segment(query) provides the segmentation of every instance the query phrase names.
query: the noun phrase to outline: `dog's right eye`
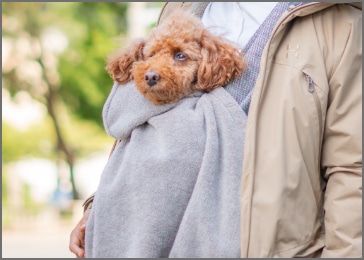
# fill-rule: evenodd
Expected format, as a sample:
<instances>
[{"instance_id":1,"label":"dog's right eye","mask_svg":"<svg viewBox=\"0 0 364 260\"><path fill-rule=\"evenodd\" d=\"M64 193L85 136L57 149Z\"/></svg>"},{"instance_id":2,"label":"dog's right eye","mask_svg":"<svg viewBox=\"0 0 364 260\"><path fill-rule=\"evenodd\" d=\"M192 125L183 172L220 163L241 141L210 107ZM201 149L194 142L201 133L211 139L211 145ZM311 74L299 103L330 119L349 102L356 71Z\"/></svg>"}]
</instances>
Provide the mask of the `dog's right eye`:
<instances>
[{"instance_id":1,"label":"dog's right eye","mask_svg":"<svg viewBox=\"0 0 364 260\"><path fill-rule=\"evenodd\" d=\"M187 59L187 56L184 54L180 52L176 53L175 52L174 59L179 61L183 61Z\"/></svg>"}]
</instances>

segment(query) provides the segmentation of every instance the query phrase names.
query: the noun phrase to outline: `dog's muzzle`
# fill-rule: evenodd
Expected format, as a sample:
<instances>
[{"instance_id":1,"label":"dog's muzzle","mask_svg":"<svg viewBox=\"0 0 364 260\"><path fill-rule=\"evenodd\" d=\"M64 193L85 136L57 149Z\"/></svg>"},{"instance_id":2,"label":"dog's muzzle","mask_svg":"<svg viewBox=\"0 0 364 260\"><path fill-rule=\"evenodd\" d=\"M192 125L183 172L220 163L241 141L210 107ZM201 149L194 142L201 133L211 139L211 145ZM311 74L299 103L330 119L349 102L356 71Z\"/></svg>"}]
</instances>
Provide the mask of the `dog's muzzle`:
<instances>
[{"instance_id":1,"label":"dog's muzzle","mask_svg":"<svg viewBox=\"0 0 364 260\"><path fill-rule=\"evenodd\" d=\"M158 83L158 82L160 79L160 77L158 73L154 71L149 71L145 73L144 78L147 84L151 87Z\"/></svg>"}]
</instances>

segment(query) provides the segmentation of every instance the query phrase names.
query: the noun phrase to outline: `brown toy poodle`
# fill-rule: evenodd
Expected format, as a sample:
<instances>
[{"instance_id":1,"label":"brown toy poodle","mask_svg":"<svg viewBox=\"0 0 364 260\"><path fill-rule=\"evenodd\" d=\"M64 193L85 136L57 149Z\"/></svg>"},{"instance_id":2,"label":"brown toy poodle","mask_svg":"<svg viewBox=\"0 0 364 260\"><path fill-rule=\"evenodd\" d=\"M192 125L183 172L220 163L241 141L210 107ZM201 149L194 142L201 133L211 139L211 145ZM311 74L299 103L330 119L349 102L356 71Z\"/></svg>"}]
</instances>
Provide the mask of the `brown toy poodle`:
<instances>
[{"instance_id":1,"label":"brown toy poodle","mask_svg":"<svg viewBox=\"0 0 364 260\"><path fill-rule=\"evenodd\" d=\"M172 14L162 23L151 31L150 38L135 40L127 48L120 50L109 57L106 68L113 80L123 84L134 80L138 91L154 104L159 105L175 102L185 97L192 96L194 92L199 91L208 92L218 87L224 86L238 76L244 70L246 65L243 60L243 55L237 48L220 37L215 36L205 29L201 21L191 13L178 11Z\"/></svg>"}]
</instances>

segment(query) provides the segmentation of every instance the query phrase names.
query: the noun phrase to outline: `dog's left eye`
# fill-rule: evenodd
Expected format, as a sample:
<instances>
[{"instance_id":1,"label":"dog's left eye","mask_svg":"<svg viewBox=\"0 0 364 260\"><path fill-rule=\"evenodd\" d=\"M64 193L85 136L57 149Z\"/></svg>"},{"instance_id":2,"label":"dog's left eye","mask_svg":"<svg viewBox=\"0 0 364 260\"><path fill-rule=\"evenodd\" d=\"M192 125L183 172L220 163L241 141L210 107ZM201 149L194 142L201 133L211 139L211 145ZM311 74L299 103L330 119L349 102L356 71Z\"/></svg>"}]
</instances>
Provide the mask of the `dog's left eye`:
<instances>
[{"instance_id":1,"label":"dog's left eye","mask_svg":"<svg viewBox=\"0 0 364 260\"><path fill-rule=\"evenodd\" d=\"M187 56L184 54L180 52L176 53L175 52L174 59L175 59L179 61L182 61L187 59Z\"/></svg>"}]
</instances>

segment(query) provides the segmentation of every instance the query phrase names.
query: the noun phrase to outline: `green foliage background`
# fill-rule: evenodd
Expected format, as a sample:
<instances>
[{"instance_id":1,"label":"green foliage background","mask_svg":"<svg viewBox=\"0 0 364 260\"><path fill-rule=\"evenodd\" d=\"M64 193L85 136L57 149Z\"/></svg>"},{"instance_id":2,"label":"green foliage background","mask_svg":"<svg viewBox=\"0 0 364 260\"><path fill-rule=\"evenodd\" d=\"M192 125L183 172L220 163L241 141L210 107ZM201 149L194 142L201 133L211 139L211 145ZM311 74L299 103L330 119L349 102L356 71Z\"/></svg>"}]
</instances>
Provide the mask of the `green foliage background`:
<instances>
[{"instance_id":1,"label":"green foliage background","mask_svg":"<svg viewBox=\"0 0 364 260\"><path fill-rule=\"evenodd\" d=\"M116 46L111 38L125 35L127 22L126 17L128 2L60 2L38 3L23 3L9 2L2 4L3 14L14 17L19 21L20 27L16 32L3 29L3 35L17 37L17 33L22 33L26 32L33 37L39 37L43 30L50 26L57 27L67 36L69 44L67 50L59 56L58 64L58 70L61 80L58 93L68 108L70 112L82 119L90 120L102 127L100 112L104 101L111 87L112 83L104 68L106 55ZM10 79L7 87L13 95L20 89L20 85L14 85Z\"/></svg>"}]
</instances>

